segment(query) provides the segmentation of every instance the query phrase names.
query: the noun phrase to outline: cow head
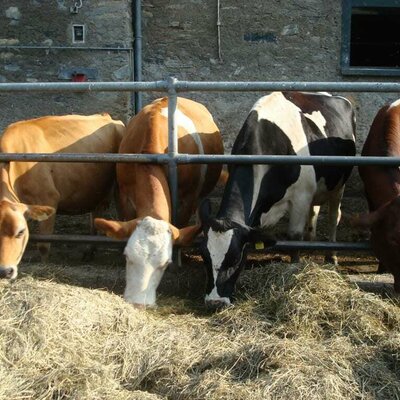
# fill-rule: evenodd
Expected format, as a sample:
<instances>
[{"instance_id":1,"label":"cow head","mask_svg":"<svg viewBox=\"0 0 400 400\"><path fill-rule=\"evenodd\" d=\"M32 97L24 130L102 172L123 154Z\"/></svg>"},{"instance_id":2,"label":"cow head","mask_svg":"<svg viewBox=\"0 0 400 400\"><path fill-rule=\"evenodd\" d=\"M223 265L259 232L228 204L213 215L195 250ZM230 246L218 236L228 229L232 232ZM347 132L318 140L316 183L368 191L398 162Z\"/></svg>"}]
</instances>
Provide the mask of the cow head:
<instances>
[{"instance_id":1,"label":"cow head","mask_svg":"<svg viewBox=\"0 0 400 400\"><path fill-rule=\"evenodd\" d=\"M21 259L27 244L29 237L29 232L27 224L27 219L32 219L40 221L45 220L55 213L55 209L53 207L34 205L28 205L20 203L14 203L4 200L0 202L0 278L15 279L18 273L18 265Z\"/></svg>"},{"instance_id":2,"label":"cow head","mask_svg":"<svg viewBox=\"0 0 400 400\"><path fill-rule=\"evenodd\" d=\"M371 244L375 254L385 269L386 269L394 275L394 287L396 292L400 292L400 270L398 263L400 256L400 195L374 211L366 214L358 214L351 217L350 223L353 227L362 228L371 230Z\"/></svg>"},{"instance_id":3,"label":"cow head","mask_svg":"<svg viewBox=\"0 0 400 400\"><path fill-rule=\"evenodd\" d=\"M154 306L156 302L156 290L167 267L172 261L172 252L173 244L184 246L189 245L201 229L200 225L195 225L179 229L167 222L150 217L146 217L142 219L135 219L127 222L115 221L111 221L99 218L95 219L95 225L97 229L107 234L107 236L119 239L125 239L129 238L126 246L124 252L126 259L126 285L124 296L126 301L140 307L147 306Z\"/></svg>"},{"instance_id":4,"label":"cow head","mask_svg":"<svg viewBox=\"0 0 400 400\"><path fill-rule=\"evenodd\" d=\"M200 247L202 256L206 267L207 275L207 286L205 300L206 305L211 308L220 308L230 305L235 285L240 273L244 266L246 258L246 248L249 243L262 240L266 246L271 246L275 244L275 240L267 236L262 232L253 228L225 219L218 220L210 217L210 205L209 201L204 201L200 208L200 216L204 233L204 238Z\"/></svg>"},{"instance_id":5,"label":"cow head","mask_svg":"<svg viewBox=\"0 0 400 400\"><path fill-rule=\"evenodd\" d=\"M381 238L390 246L400 246L400 222L399 218L400 212L400 196L384 204L379 208L373 212L362 214L357 214L347 217L350 223L350 225L357 228L379 230Z\"/></svg>"}]
</instances>

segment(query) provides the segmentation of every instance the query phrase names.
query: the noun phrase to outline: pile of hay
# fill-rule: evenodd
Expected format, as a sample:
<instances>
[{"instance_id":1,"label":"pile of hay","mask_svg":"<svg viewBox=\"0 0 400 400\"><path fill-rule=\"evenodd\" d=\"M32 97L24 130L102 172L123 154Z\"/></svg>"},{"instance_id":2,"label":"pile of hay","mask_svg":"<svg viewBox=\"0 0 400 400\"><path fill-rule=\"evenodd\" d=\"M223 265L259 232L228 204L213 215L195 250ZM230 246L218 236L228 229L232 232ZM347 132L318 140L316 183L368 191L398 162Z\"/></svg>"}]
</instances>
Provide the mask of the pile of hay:
<instances>
[{"instance_id":1,"label":"pile of hay","mask_svg":"<svg viewBox=\"0 0 400 400\"><path fill-rule=\"evenodd\" d=\"M188 399L241 399L394 399L400 397L399 362L400 354L400 319L398 306L391 301L361 291L331 269L310 264L295 267L284 264L275 264L264 268L245 272L236 307L210 315L181 300L162 297L158 309L143 311L135 310L118 296L105 291L87 289L25 277L12 284L3 284L0 288L0 399Z\"/></svg>"}]
</instances>

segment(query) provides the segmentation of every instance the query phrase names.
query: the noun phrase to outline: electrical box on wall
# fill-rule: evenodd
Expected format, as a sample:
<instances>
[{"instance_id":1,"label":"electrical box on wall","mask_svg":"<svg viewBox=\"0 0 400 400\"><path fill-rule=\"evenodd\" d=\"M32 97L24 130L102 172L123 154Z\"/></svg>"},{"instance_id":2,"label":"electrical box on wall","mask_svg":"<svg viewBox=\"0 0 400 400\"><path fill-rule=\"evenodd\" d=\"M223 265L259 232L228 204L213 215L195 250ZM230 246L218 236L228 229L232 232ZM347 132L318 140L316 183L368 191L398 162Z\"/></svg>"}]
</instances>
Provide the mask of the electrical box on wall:
<instances>
[{"instance_id":1,"label":"electrical box on wall","mask_svg":"<svg viewBox=\"0 0 400 400\"><path fill-rule=\"evenodd\" d=\"M85 43L86 35L86 26L83 24L73 24L72 27L72 43L77 44L81 44Z\"/></svg>"}]
</instances>

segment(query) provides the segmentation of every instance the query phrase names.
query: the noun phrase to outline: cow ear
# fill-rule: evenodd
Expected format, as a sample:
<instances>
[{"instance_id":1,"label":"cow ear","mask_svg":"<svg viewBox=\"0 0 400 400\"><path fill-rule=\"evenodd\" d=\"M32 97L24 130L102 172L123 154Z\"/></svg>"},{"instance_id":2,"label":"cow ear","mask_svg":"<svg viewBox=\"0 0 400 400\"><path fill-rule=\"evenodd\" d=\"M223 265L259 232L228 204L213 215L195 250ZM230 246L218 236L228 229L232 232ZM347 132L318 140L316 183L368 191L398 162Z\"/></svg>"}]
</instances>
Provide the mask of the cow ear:
<instances>
[{"instance_id":1,"label":"cow ear","mask_svg":"<svg viewBox=\"0 0 400 400\"><path fill-rule=\"evenodd\" d=\"M137 225L141 220L137 219L132 220L124 222L125 221L115 221L98 218L94 219L94 224L96 228L107 236L111 238L119 239L120 240L129 238L135 229L136 229Z\"/></svg>"},{"instance_id":2,"label":"cow ear","mask_svg":"<svg viewBox=\"0 0 400 400\"><path fill-rule=\"evenodd\" d=\"M251 228L248 233L247 236L247 241L250 243L260 243L261 246L262 244L262 248L267 247L271 247L275 245L277 241L274 237L270 235L264 230Z\"/></svg>"},{"instance_id":3,"label":"cow ear","mask_svg":"<svg viewBox=\"0 0 400 400\"><path fill-rule=\"evenodd\" d=\"M49 206L33 205L28 205L22 204L19 206L22 206L22 211L25 217L31 219L35 220L40 221L46 220L54 214L55 214L56 210L55 208Z\"/></svg>"},{"instance_id":4,"label":"cow ear","mask_svg":"<svg viewBox=\"0 0 400 400\"><path fill-rule=\"evenodd\" d=\"M211 212L211 203L209 199L207 198L202 201L198 210L198 212L200 219L201 223L204 224L209 220Z\"/></svg>"},{"instance_id":5,"label":"cow ear","mask_svg":"<svg viewBox=\"0 0 400 400\"><path fill-rule=\"evenodd\" d=\"M200 233L201 229L201 225L199 224L193 225L180 229L176 228L174 225L170 224L171 231L174 244L176 244L182 246L188 246L192 243L196 236Z\"/></svg>"}]
</instances>

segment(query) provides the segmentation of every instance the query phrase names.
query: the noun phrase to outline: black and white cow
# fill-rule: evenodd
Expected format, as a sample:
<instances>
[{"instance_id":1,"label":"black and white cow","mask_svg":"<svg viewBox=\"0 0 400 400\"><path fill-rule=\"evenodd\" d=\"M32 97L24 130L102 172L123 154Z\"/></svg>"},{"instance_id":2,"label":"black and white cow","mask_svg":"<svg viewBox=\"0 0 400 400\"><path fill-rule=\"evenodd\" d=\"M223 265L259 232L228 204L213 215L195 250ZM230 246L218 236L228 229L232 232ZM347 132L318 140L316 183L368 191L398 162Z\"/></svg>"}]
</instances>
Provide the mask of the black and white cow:
<instances>
[{"instance_id":1,"label":"black and white cow","mask_svg":"<svg viewBox=\"0 0 400 400\"><path fill-rule=\"evenodd\" d=\"M208 280L205 301L210 307L218 307L230 304L235 283L245 262L246 245L254 241L258 233L257 228L265 228L275 225L285 213L289 213L288 237L293 240L301 240L308 221L307 238L312 240L315 236L317 218L320 205L328 201L329 206L329 240L336 241L336 228L340 218L340 205L345 183L353 167L282 165L231 165L227 182L220 207L215 219L210 216L209 201L203 202L200 211L205 237L201 246L202 255L207 268ZM351 103L345 98L324 93L275 92L258 100L250 112L233 146L232 154L273 155L332 155L355 156L355 118ZM329 259L335 262L337 257L331 254ZM271 245L275 241L267 240L264 244ZM298 261L298 252L291 261Z\"/></svg>"}]
</instances>

